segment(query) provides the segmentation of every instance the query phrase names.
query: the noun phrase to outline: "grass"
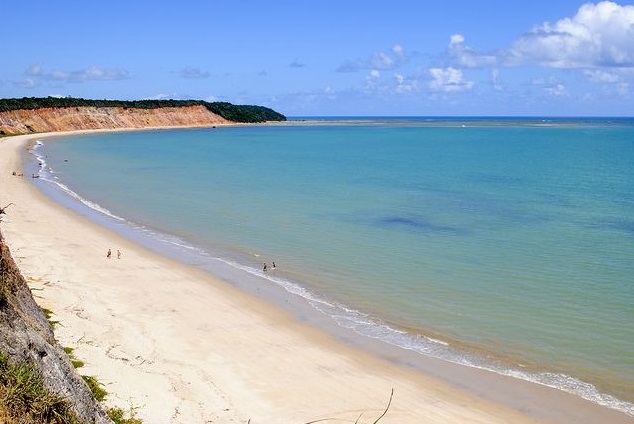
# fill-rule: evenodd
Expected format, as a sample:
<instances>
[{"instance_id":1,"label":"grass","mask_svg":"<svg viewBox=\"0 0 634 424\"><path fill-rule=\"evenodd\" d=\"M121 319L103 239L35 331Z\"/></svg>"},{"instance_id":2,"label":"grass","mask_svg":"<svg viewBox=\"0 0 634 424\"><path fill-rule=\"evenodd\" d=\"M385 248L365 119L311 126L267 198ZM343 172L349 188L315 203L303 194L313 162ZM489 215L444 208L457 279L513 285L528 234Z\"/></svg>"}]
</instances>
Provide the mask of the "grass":
<instances>
[{"instance_id":1,"label":"grass","mask_svg":"<svg viewBox=\"0 0 634 424\"><path fill-rule=\"evenodd\" d=\"M84 362L78 359L74 356L73 351L75 349L68 347L64 347L64 350L69 357L74 368L80 368L84 366L85 364Z\"/></svg>"},{"instance_id":2,"label":"grass","mask_svg":"<svg viewBox=\"0 0 634 424\"><path fill-rule=\"evenodd\" d=\"M46 308L42 308L43 312L48 320L50 320L53 314L54 314L52 310Z\"/></svg>"},{"instance_id":3,"label":"grass","mask_svg":"<svg viewBox=\"0 0 634 424\"><path fill-rule=\"evenodd\" d=\"M98 381L96 377L92 376L82 375L82 379L85 381L92 393L95 399L100 402L104 400L108 393L107 392Z\"/></svg>"},{"instance_id":4,"label":"grass","mask_svg":"<svg viewBox=\"0 0 634 424\"><path fill-rule=\"evenodd\" d=\"M46 423L57 424L79 424L80 422L72 411L69 403L60 396L52 394L46 389L42 376L33 366L23 363L14 363L5 355L0 352L0 418L4 423L11 424L15 423L26 424Z\"/></svg>"},{"instance_id":5,"label":"grass","mask_svg":"<svg viewBox=\"0 0 634 424\"><path fill-rule=\"evenodd\" d=\"M6 356L0 352L0 422L4 424L81 424L71 409L70 404L61 397L50 393L45 387L41 375L34 367L27 364L15 364ZM115 424L143 424L142 420L135 417L134 411L131 409L129 413L130 417L126 417L126 413L122 408L113 407L105 410L106 413ZM94 376L82 376L91 390L96 400L102 401L108 393ZM73 350L69 348L64 348L68 352Z\"/></svg>"},{"instance_id":6,"label":"grass","mask_svg":"<svg viewBox=\"0 0 634 424\"><path fill-rule=\"evenodd\" d=\"M50 325L53 330L55 329L55 325L59 323L59 321L52 320L51 317L55 314L51 310L46 308L42 308L43 311Z\"/></svg>"},{"instance_id":7,"label":"grass","mask_svg":"<svg viewBox=\"0 0 634 424\"><path fill-rule=\"evenodd\" d=\"M134 409L130 409L130 417L126 419L126 412L121 408L115 407L111 407L104 410L106 413L115 424L143 424L142 420L135 417ZM87 376L83 375L82 377L87 384L96 400L100 402L104 400L108 393L102 386L102 384L93 376Z\"/></svg>"},{"instance_id":8,"label":"grass","mask_svg":"<svg viewBox=\"0 0 634 424\"><path fill-rule=\"evenodd\" d=\"M130 409L130 417L126 418L126 414L123 409L116 407L106 408L105 411L109 418L116 424L143 424L143 421L135 417L134 411ZM82 375L82 377L90 389L95 399L100 402L104 400L108 393L102 386L104 386L93 376Z\"/></svg>"},{"instance_id":9,"label":"grass","mask_svg":"<svg viewBox=\"0 0 634 424\"><path fill-rule=\"evenodd\" d=\"M107 409L106 412L110 419L112 419L115 424L141 424L144 422L136 417L133 410L130 411L130 418L125 418L125 413L122 408L113 407Z\"/></svg>"}]
</instances>

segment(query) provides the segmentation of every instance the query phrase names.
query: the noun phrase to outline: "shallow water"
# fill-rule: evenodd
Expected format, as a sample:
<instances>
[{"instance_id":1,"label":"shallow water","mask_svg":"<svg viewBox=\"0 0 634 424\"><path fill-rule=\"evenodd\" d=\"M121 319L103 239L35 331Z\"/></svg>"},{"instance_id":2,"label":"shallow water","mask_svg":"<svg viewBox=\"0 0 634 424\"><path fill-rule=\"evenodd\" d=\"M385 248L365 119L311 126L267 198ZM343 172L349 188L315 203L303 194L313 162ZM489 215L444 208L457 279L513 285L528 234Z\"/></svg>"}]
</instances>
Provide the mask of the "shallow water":
<instances>
[{"instance_id":1,"label":"shallow water","mask_svg":"<svg viewBox=\"0 0 634 424\"><path fill-rule=\"evenodd\" d=\"M604 120L526 123L519 120L466 122L454 121L384 120L378 122L321 122L317 125L258 126L100 134L45 141L36 151L45 165L41 179L60 183L97 209L148 229L155 236L223 260L237 269L259 275L262 263L276 261L277 269L266 274L270 281L308 298L316 308L334 317L342 326L426 354L561 388L634 415L634 233L634 122Z\"/></svg>"}]
</instances>

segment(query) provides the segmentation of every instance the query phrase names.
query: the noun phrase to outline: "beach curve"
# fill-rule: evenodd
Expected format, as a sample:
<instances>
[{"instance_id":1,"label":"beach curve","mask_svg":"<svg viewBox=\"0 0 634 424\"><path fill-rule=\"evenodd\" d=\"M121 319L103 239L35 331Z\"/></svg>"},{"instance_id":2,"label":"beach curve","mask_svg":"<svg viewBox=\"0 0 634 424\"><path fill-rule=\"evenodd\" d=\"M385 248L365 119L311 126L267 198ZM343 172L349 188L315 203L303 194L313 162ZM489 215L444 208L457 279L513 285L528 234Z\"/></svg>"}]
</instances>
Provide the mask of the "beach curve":
<instances>
[{"instance_id":1,"label":"beach curve","mask_svg":"<svg viewBox=\"0 0 634 424\"><path fill-rule=\"evenodd\" d=\"M413 372L411 368L380 359L341 344L327 335L296 321L292 316L258 299L236 290L202 271L181 264L148 251L48 200L25 178L11 175L13 171L22 172L21 155L28 140L46 135L0 138L0 181L3 188L1 202L15 202L2 224L2 230L20 268L29 281L39 303L52 310L60 324L55 334L63 345L73 347L77 356L86 362L85 372L98 376L111 394L110 402L124 408L136 408L137 416L147 422L306 422L328 418L353 421L360 415L371 423L385 408L391 389L395 390L393 402L382 422L407 423L432 422L572 422L566 406L545 418L536 413L545 399L527 399L534 409L525 414L434 378ZM592 407L579 400L579 405L592 419L603 413L613 422L632 422L622 414ZM122 259L105 257L109 248L122 250Z\"/></svg>"}]
</instances>

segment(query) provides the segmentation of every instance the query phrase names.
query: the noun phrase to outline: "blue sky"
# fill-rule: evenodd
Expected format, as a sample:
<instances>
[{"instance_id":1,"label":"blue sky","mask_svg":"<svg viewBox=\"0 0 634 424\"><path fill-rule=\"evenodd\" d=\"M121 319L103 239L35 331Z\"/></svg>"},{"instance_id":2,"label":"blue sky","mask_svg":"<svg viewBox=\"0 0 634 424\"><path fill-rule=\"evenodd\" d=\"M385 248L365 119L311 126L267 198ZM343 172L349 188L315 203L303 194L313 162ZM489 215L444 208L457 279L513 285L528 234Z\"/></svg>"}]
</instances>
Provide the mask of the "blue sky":
<instances>
[{"instance_id":1,"label":"blue sky","mask_svg":"<svg viewBox=\"0 0 634 424\"><path fill-rule=\"evenodd\" d=\"M67 96L99 99L141 99L156 98L197 99L269 106L288 116L335 115L428 115L634 116L634 2L619 2L462 0L426 2L413 0L367 1L215 0L148 1L136 0L97 2L68 0L0 1L2 20L0 27L0 97Z\"/></svg>"}]
</instances>

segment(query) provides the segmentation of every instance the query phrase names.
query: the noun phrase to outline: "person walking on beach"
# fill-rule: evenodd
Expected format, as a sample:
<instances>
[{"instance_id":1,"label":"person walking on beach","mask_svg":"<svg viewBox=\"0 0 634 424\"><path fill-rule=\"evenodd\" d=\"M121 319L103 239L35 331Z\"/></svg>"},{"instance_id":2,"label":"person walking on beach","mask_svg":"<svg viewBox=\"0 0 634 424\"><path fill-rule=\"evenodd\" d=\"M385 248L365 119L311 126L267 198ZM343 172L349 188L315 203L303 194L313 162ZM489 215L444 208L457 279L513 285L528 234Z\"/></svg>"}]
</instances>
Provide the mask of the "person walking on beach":
<instances>
[{"instance_id":1,"label":"person walking on beach","mask_svg":"<svg viewBox=\"0 0 634 424\"><path fill-rule=\"evenodd\" d=\"M118 248L117 251L117 259L121 259L121 252Z\"/></svg>"},{"instance_id":2,"label":"person walking on beach","mask_svg":"<svg viewBox=\"0 0 634 424\"><path fill-rule=\"evenodd\" d=\"M110 259L112 254L111 249L108 249L106 257L109 259Z\"/></svg>"}]
</instances>

